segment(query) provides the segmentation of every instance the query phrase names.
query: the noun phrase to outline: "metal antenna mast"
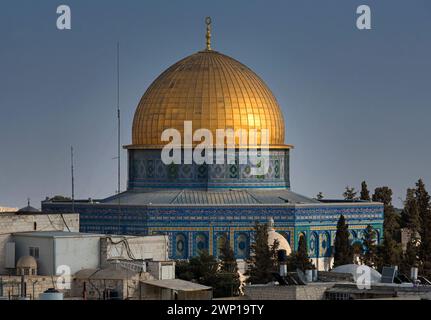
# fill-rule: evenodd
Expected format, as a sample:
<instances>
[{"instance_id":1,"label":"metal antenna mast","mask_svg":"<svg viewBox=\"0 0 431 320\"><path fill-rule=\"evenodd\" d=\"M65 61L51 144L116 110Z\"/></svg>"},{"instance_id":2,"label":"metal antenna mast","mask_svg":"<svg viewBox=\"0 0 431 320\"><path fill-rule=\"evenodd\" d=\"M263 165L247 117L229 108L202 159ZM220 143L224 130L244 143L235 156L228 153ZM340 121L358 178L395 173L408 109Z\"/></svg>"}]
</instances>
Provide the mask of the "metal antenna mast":
<instances>
[{"instance_id":1,"label":"metal antenna mast","mask_svg":"<svg viewBox=\"0 0 431 320\"><path fill-rule=\"evenodd\" d=\"M117 131L118 136L117 147L117 183L118 205L118 229L120 232L120 227L121 205L121 200L120 196L121 190L121 133L120 100L120 44L121 43L117 42L117 125L118 133Z\"/></svg>"},{"instance_id":2,"label":"metal antenna mast","mask_svg":"<svg viewBox=\"0 0 431 320\"><path fill-rule=\"evenodd\" d=\"M72 196L72 213L76 212L75 211L74 200L75 200L74 179L74 150L72 145L71 148L71 178Z\"/></svg>"}]
</instances>

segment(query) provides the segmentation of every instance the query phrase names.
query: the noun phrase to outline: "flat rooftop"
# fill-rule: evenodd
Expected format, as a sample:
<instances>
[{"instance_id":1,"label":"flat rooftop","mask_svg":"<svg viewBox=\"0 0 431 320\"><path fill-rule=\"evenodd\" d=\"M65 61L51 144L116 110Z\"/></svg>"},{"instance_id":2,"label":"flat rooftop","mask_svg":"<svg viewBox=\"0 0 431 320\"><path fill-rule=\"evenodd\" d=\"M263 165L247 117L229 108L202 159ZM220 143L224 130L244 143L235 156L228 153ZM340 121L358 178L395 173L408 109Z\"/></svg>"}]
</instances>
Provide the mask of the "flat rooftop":
<instances>
[{"instance_id":1,"label":"flat rooftop","mask_svg":"<svg viewBox=\"0 0 431 320\"><path fill-rule=\"evenodd\" d=\"M167 280L152 280L140 281L143 283L149 285L167 289L182 291L194 291L209 290L213 288L206 286L205 286L195 283L178 279L171 279Z\"/></svg>"},{"instance_id":2,"label":"flat rooftop","mask_svg":"<svg viewBox=\"0 0 431 320\"><path fill-rule=\"evenodd\" d=\"M107 235L88 233L75 232L59 231L35 231L33 232L23 232L13 233L13 236L27 237L48 238L79 238L100 237L107 236Z\"/></svg>"}]
</instances>

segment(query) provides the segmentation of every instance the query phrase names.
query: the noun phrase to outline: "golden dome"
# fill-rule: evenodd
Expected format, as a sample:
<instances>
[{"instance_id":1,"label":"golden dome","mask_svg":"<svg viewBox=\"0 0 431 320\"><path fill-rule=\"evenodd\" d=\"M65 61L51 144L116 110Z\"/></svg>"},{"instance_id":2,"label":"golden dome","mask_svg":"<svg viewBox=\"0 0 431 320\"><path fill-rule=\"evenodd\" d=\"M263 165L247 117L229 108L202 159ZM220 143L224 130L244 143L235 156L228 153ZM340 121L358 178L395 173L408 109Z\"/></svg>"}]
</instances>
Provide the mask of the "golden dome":
<instances>
[{"instance_id":1,"label":"golden dome","mask_svg":"<svg viewBox=\"0 0 431 320\"><path fill-rule=\"evenodd\" d=\"M132 138L133 148L159 148L168 143L161 141L162 132L170 127L179 130L184 138L184 121L192 121L193 131L202 128L209 129L216 139L216 129L255 129L259 132L263 129L270 129L270 146L276 148L288 148L284 143L285 130L283 116L275 97L263 81L251 70L246 66L231 58L218 52L208 49L193 54L174 64L159 76L150 86L141 99L134 116ZM260 137L258 132L258 143L260 143Z\"/></svg>"}]
</instances>

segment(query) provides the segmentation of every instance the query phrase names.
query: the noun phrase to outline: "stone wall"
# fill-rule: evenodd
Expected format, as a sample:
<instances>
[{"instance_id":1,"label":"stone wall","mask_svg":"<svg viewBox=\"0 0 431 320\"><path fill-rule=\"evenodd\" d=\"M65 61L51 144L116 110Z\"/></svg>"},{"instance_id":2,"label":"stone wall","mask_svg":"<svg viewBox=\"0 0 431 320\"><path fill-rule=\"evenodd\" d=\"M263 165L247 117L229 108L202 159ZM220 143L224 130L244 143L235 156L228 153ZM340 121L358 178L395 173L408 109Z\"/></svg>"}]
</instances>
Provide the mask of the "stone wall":
<instances>
[{"instance_id":1,"label":"stone wall","mask_svg":"<svg viewBox=\"0 0 431 320\"><path fill-rule=\"evenodd\" d=\"M116 236L102 237L100 240L100 248L101 266L103 267L107 266L108 261L118 259L123 260L142 259L140 260L150 259L156 261L167 261L169 258L169 237L165 235L160 235L156 236L147 236L143 237L125 236Z\"/></svg>"},{"instance_id":2,"label":"stone wall","mask_svg":"<svg viewBox=\"0 0 431 320\"><path fill-rule=\"evenodd\" d=\"M323 300L324 298L325 291L334 285L330 283L313 283L308 285L298 286L290 286L268 285L250 285L244 287L244 295L246 299L255 300Z\"/></svg>"},{"instance_id":3,"label":"stone wall","mask_svg":"<svg viewBox=\"0 0 431 320\"><path fill-rule=\"evenodd\" d=\"M25 276L24 281L26 285L26 296L32 300L37 300L40 294L44 292L50 288L57 288L57 279L60 277L54 276L50 277L42 276ZM3 289L3 296L12 299L21 296L21 276L0 276L0 287L2 283ZM64 293L65 297L67 297L69 293L68 291L60 290L59 291Z\"/></svg>"},{"instance_id":4,"label":"stone wall","mask_svg":"<svg viewBox=\"0 0 431 320\"><path fill-rule=\"evenodd\" d=\"M87 300L102 300L107 298L107 293L109 290L113 290L117 291L121 300L137 300L141 299L140 281L149 280L154 279L147 273L142 273L139 275L133 275L129 278L107 279L93 279L89 278L83 279L74 278L72 281L70 296L74 298L83 298L84 287L85 289Z\"/></svg>"},{"instance_id":5,"label":"stone wall","mask_svg":"<svg viewBox=\"0 0 431 320\"><path fill-rule=\"evenodd\" d=\"M33 214L5 213L0 213L0 274L5 274L8 272L5 268L5 244L11 241L11 234L21 232L46 231L61 231L68 230L66 225L69 227L70 231L79 232L79 214L70 214L66 213L62 215L53 213L48 215L48 214L39 213Z\"/></svg>"}]
</instances>

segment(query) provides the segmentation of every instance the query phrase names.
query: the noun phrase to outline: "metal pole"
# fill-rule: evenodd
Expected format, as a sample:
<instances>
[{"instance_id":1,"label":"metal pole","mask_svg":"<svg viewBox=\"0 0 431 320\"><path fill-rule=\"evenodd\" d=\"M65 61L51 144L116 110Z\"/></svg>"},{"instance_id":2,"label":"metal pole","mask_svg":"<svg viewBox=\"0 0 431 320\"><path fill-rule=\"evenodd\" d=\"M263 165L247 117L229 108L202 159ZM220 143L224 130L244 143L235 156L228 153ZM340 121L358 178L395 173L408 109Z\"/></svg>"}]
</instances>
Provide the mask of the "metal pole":
<instances>
[{"instance_id":1,"label":"metal pole","mask_svg":"<svg viewBox=\"0 0 431 320\"><path fill-rule=\"evenodd\" d=\"M73 146L71 146L71 174L72 192L72 213L76 212L75 211L75 206L74 202L75 198L74 185L74 153Z\"/></svg>"},{"instance_id":2,"label":"metal pole","mask_svg":"<svg viewBox=\"0 0 431 320\"><path fill-rule=\"evenodd\" d=\"M121 128L120 97L120 44L121 43L117 42L117 125L118 129L117 136L118 139L117 144L117 176L118 208L118 234L120 234L121 202L120 196L121 190Z\"/></svg>"}]
</instances>

